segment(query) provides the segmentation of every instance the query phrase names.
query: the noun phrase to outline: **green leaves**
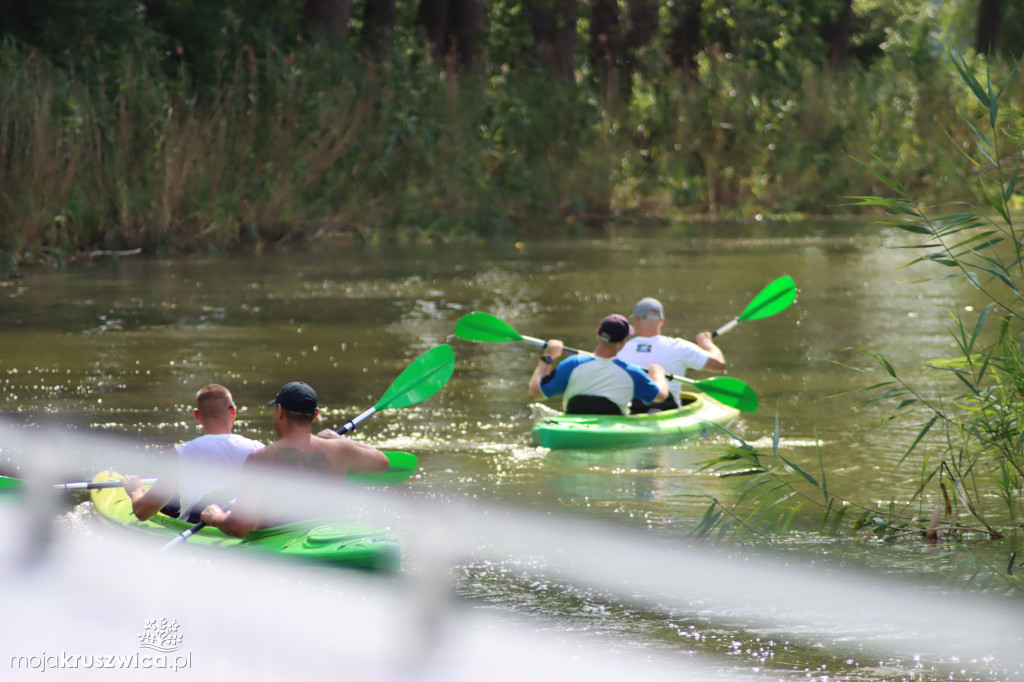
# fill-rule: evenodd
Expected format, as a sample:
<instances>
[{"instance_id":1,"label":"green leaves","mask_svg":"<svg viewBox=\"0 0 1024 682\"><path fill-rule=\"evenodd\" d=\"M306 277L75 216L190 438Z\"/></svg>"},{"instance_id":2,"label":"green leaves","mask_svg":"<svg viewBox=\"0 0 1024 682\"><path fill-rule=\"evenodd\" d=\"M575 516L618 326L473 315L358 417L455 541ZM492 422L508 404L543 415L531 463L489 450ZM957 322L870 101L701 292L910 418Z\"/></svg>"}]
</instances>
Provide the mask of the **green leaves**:
<instances>
[{"instance_id":1,"label":"green leaves","mask_svg":"<svg viewBox=\"0 0 1024 682\"><path fill-rule=\"evenodd\" d=\"M918 453L922 458L920 496L937 480L949 523L942 536L978 531L994 538L1003 534L982 515L978 501L999 498L1007 508L1005 518L1018 520L1024 512L1020 491L1024 486L1024 329L1024 300L1020 284L1024 279L1024 239L1014 223L1014 198L1022 165L1022 139L1016 126L1022 112L1003 106L1001 100L1021 64L1016 65L1003 85L995 87L988 65L980 79L962 57L953 61L960 78L981 108L983 115L972 115L969 108L961 114L973 144L969 172L976 184L951 186L969 200L955 202L956 210L936 217L910 208L912 201L900 184L876 173L900 198L857 198L858 204L880 208L890 217L887 223L922 239L909 247L921 253L910 265L924 263L940 265L956 272L936 279L960 279L989 300L976 314L969 307L966 312L949 311L954 322L951 334L959 356L922 362L930 380L920 389L909 384L880 352L864 351L889 378L862 390L872 395L866 404L892 403L894 418L908 416L917 420L913 439L899 463ZM882 535L914 528L913 521L865 511L854 525ZM929 520L928 537L939 537L940 509ZM957 517L957 513L968 513L981 528L968 529Z\"/></svg>"}]
</instances>

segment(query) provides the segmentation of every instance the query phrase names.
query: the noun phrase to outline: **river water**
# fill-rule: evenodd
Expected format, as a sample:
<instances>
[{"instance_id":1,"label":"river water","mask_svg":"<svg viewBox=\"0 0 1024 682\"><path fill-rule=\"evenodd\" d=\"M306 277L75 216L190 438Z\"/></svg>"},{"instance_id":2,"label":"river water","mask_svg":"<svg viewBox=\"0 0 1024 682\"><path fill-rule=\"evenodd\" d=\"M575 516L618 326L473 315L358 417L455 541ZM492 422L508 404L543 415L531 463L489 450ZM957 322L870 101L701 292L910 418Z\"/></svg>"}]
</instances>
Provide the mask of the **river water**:
<instances>
[{"instance_id":1,"label":"river water","mask_svg":"<svg viewBox=\"0 0 1024 682\"><path fill-rule=\"evenodd\" d=\"M27 424L68 426L130 435L141 449L155 453L197 434L190 406L196 389L209 382L223 383L232 390L240 412L236 432L271 441L271 411L263 406L287 380L305 380L319 391L324 422L338 426L374 404L409 362L438 343L451 343L456 353L456 373L443 391L422 405L378 413L354 435L391 450L406 450L419 456L422 472L406 484L410 495L472 498L592 516L666 535L686 535L697 525L712 495L729 497L728 482L696 472L698 463L721 454L735 440L724 434L671 446L593 452L544 450L531 446L527 385L538 351L521 343L474 344L451 336L457 318L475 309L498 316L522 333L590 350L596 323L609 312L629 313L638 297L658 296L667 311L666 333L689 338L730 321L770 280L790 274L800 288L796 304L776 317L746 322L717 340L729 363L727 373L755 387L762 407L730 427L744 440L769 451L777 423L782 453L811 472L825 468L833 492L871 505L908 502L917 491L919 467L913 458L898 466L915 432L909 427L879 425L889 408L858 404L869 395L847 394L882 379L850 369L872 365L858 348L880 352L910 378L921 377L923 361L955 355L948 312L983 305L975 293L954 282L909 283L933 272L900 269L909 253L890 248L899 237L867 224L838 221L803 221L793 223L701 224L654 231L632 230L599 237L551 237L487 243L318 248L311 252L162 260L141 257L101 258L61 270L31 270L0 285L0 411ZM465 565L459 591L468 599L501 610L551 613L566 629L586 628L611 633L625 645L729 655L738 672L772 661L777 674L803 677L818 669L851 679L930 679L914 662L858 660L701 625L682 616L638 611L564 584L538 587L515 566ZM907 543L825 542L813 534L796 534L787 545L810 556L900 573L940 573L943 564L916 540ZM104 463L93 462L68 478L88 477Z\"/></svg>"}]
</instances>

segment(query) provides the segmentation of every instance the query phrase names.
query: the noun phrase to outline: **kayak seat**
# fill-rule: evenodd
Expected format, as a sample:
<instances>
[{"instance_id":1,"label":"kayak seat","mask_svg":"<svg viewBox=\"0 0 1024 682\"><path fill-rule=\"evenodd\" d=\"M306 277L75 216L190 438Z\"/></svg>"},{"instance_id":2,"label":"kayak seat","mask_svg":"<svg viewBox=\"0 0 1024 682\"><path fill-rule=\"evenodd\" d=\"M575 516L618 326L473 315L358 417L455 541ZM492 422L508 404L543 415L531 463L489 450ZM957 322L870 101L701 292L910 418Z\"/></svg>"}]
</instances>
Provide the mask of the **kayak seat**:
<instances>
[{"instance_id":1,"label":"kayak seat","mask_svg":"<svg viewBox=\"0 0 1024 682\"><path fill-rule=\"evenodd\" d=\"M583 395L577 395L572 397L566 402L565 414L591 414L614 415L621 415L622 411L619 406L609 399L601 396Z\"/></svg>"},{"instance_id":2,"label":"kayak seat","mask_svg":"<svg viewBox=\"0 0 1024 682\"><path fill-rule=\"evenodd\" d=\"M171 500L160 510L160 513L173 518L178 518L181 512L180 499L180 495L175 494Z\"/></svg>"},{"instance_id":3,"label":"kayak seat","mask_svg":"<svg viewBox=\"0 0 1024 682\"><path fill-rule=\"evenodd\" d=\"M666 400L659 402L649 403L645 403L639 399L634 398L630 405L630 414L641 414L654 413L663 411L676 409L681 406L675 400L674 396L670 394Z\"/></svg>"},{"instance_id":4,"label":"kayak seat","mask_svg":"<svg viewBox=\"0 0 1024 682\"><path fill-rule=\"evenodd\" d=\"M698 401L698 397L692 394L682 393L680 396L681 402L677 403L674 396L670 395L665 401L647 404L635 398L630 405L631 414L644 414L684 408Z\"/></svg>"}]
</instances>

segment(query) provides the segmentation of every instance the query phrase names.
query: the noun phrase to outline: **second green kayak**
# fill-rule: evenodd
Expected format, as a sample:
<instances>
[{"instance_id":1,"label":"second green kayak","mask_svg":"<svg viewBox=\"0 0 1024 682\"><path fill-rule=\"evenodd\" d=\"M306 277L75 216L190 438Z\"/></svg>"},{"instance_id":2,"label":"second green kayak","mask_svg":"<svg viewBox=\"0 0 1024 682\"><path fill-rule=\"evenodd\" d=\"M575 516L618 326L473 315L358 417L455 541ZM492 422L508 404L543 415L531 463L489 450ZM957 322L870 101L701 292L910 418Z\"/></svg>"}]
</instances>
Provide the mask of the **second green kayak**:
<instances>
[{"instance_id":1,"label":"second green kayak","mask_svg":"<svg viewBox=\"0 0 1024 682\"><path fill-rule=\"evenodd\" d=\"M724 405L702 394L682 392L680 396L683 406L677 409L645 414L624 416L610 415L567 415L538 404L534 405L537 421L532 431L534 444L551 449L580 449L641 446L676 442L689 437L702 436L726 426L740 414L738 410Z\"/></svg>"},{"instance_id":2,"label":"second green kayak","mask_svg":"<svg viewBox=\"0 0 1024 682\"><path fill-rule=\"evenodd\" d=\"M205 527L189 538L188 544L217 545L274 554L341 566L383 571L396 570L400 567L401 547L398 538L390 531L348 519L318 519L255 530L243 539L227 535L216 529ZM139 521L133 514L130 500L121 487L91 491L91 499L96 511L104 520L171 540L177 535L190 528L192 524L158 513L148 521ZM107 471L99 474L94 478L94 482L122 478L119 474Z\"/></svg>"}]
</instances>

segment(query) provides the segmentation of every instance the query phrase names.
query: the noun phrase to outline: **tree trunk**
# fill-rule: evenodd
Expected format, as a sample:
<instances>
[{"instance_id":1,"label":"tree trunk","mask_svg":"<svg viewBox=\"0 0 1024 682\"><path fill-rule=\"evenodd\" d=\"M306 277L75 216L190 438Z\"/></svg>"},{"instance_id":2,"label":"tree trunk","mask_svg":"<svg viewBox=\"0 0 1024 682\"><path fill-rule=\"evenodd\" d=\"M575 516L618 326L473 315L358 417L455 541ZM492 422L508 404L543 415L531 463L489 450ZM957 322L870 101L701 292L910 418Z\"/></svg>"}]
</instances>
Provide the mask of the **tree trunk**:
<instances>
[{"instance_id":1,"label":"tree trunk","mask_svg":"<svg viewBox=\"0 0 1024 682\"><path fill-rule=\"evenodd\" d=\"M460 70L472 68L478 39L484 27L485 13L482 0L451 0L450 32L448 37L450 56L454 56L456 67Z\"/></svg>"},{"instance_id":2,"label":"tree trunk","mask_svg":"<svg viewBox=\"0 0 1024 682\"><path fill-rule=\"evenodd\" d=\"M575 83L576 52L577 38L578 8L577 0L555 0L555 28L553 46L553 60L558 69L557 73L569 81Z\"/></svg>"},{"instance_id":3,"label":"tree trunk","mask_svg":"<svg viewBox=\"0 0 1024 682\"><path fill-rule=\"evenodd\" d=\"M472 65L477 40L484 24L484 12L482 0L420 0L417 23L431 44L435 60L444 61L455 70L467 68Z\"/></svg>"},{"instance_id":4,"label":"tree trunk","mask_svg":"<svg viewBox=\"0 0 1024 682\"><path fill-rule=\"evenodd\" d=\"M420 0L417 15L417 24L432 48L432 53L435 60L441 60L445 52L446 37L448 29L449 0Z\"/></svg>"},{"instance_id":5,"label":"tree trunk","mask_svg":"<svg viewBox=\"0 0 1024 682\"><path fill-rule=\"evenodd\" d=\"M535 44L541 51L545 61L557 79L567 82L574 82L577 14L577 0L556 0L552 3L544 0L527 0L526 6L530 25Z\"/></svg>"},{"instance_id":6,"label":"tree trunk","mask_svg":"<svg viewBox=\"0 0 1024 682\"><path fill-rule=\"evenodd\" d=\"M703 47L701 35L702 30L701 15L701 0L689 0L685 2L681 1L676 3L673 11L677 23L671 31L669 55L672 65L678 70L685 80L695 82L699 79L698 56Z\"/></svg>"},{"instance_id":7,"label":"tree trunk","mask_svg":"<svg viewBox=\"0 0 1024 682\"><path fill-rule=\"evenodd\" d=\"M839 69L845 65L848 50L850 29L853 13L852 0L845 0L834 22L827 25L823 35L829 45L829 62L832 68Z\"/></svg>"},{"instance_id":8,"label":"tree trunk","mask_svg":"<svg viewBox=\"0 0 1024 682\"><path fill-rule=\"evenodd\" d=\"M592 8L588 57L592 68L597 75L603 92L609 97L614 90L614 85L617 81L621 58L620 21L617 0L592 0Z\"/></svg>"},{"instance_id":9,"label":"tree trunk","mask_svg":"<svg viewBox=\"0 0 1024 682\"><path fill-rule=\"evenodd\" d=\"M302 24L303 32L307 39L313 40L321 36L332 42L339 42L347 39L352 0L306 0L303 10Z\"/></svg>"},{"instance_id":10,"label":"tree trunk","mask_svg":"<svg viewBox=\"0 0 1024 682\"><path fill-rule=\"evenodd\" d=\"M979 0L977 28L975 47L980 54L991 55L995 53L997 47L1002 11L1002 0Z\"/></svg>"},{"instance_id":11,"label":"tree trunk","mask_svg":"<svg viewBox=\"0 0 1024 682\"><path fill-rule=\"evenodd\" d=\"M636 72L643 68L638 54L639 50L650 42L657 30L659 21L658 14L658 5L656 0L629 0L627 14L627 27L625 33L623 51L622 88L623 95L628 98L631 94L633 77Z\"/></svg>"},{"instance_id":12,"label":"tree trunk","mask_svg":"<svg viewBox=\"0 0 1024 682\"><path fill-rule=\"evenodd\" d=\"M365 0L361 40L364 50L376 54L382 52L385 45L394 27L397 18L395 0Z\"/></svg>"}]
</instances>

